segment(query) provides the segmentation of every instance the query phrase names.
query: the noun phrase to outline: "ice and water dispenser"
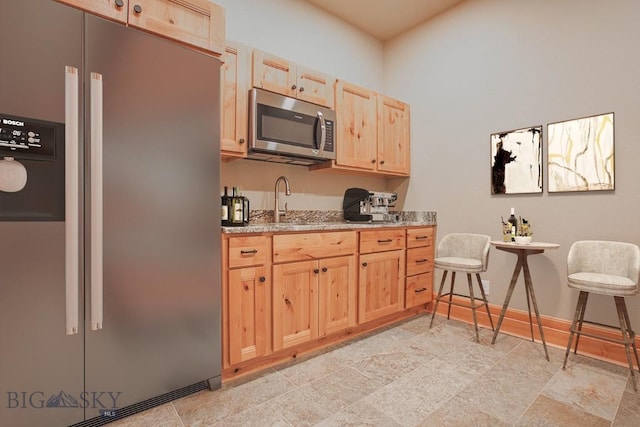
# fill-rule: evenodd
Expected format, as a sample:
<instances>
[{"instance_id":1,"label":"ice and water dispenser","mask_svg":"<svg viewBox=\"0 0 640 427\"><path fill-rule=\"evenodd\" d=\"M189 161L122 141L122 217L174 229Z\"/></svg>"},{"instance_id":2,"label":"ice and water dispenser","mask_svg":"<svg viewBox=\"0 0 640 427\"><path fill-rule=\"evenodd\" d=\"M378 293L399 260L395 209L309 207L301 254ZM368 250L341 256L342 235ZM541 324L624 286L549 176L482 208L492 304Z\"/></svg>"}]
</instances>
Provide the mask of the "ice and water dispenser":
<instances>
[{"instance_id":1,"label":"ice and water dispenser","mask_svg":"<svg viewBox=\"0 0 640 427\"><path fill-rule=\"evenodd\" d=\"M65 135L64 124L4 114L0 113L0 221L64 221L65 191L65 166L64 139Z\"/></svg>"}]
</instances>

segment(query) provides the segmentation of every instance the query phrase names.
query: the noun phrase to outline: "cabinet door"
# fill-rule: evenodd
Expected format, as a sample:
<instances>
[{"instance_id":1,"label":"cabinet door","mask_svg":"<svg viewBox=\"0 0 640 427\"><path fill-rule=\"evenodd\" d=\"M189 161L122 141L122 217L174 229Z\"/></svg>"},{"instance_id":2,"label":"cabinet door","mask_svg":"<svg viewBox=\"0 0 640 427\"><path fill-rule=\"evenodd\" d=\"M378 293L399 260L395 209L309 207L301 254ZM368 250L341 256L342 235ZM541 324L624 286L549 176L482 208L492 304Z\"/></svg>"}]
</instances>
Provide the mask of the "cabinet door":
<instances>
[{"instance_id":1,"label":"cabinet door","mask_svg":"<svg viewBox=\"0 0 640 427\"><path fill-rule=\"evenodd\" d=\"M258 50L254 50L253 55L253 77L252 82L254 87L260 88L287 96L297 96L295 66L288 60Z\"/></svg>"},{"instance_id":2,"label":"cabinet door","mask_svg":"<svg viewBox=\"0 0 640 427\"><path fill-rule=\"evenodd\" d=\"M270 333L270 282L266 274L265 267L256 267L252 268L245 268L229 271L228 300L228 317L229 361L231 365L268 354Z\"/></svg>"},{"instance_id":3,"label":"cabinet door","mask_svg":"<svg viewBox=\"0 0 640 427\"><path fill-rule=\"evenodd\" d=\"M275 265L273 269L273 346L275 351L316 340L318 335L318 293L317 295L319 269L317 261L305 261L295 263Z\"/></svg>"},{"instance_id":4,"label":"cabinet door","mask_svg":"<svg viewBox=\"0 0 640 427\"><path fill-rule=\"evenodd\" d=\"M297 68L297 98L309 102L321 105L333 109L335 106L335 96L334 92L336 79L326 74L298 65Z\"/></svg>"},{"instance_id":5,"label":"cabinet door","mask_svg":"<svg viewBox=\"0 0 640 427\"><path fill-rule=\"evenodd\" d=\"M376 166L377 127L376 122L376 94L369 90L338 80L336 86L337 144L337 155L336 164L366 170L375 170Z\"/></svg>"},{"instance_id":6,"label":"cabinet door","mask_svg":"<svg viewBox=\"0 0 640 427\"><path fill-rule=\"evenodd\" d=\"M129 0L124 0L122 6L117 6L116 0L56 0L62 3L81 9L93 14L124 23L127 23L128 3Z\"/></svg>"},{"instance_id":7,"label":"cabinet door","mask_svg":"<svg viewBox=\"0 0 640 427\"><path fill-rule=\"evenodd\" d=\"M225 27L224 8L207 0L183 0L177 1L161 0L129 0L129 25L166 37L176 40L181 42L218 55L223 55L225 42Z\"/></svg>"},{"instance_id":8,"label":"cabinet door","mask_svg":"<svg viewBox=\"0 0 640 427\"><path fill-rule=\"evenodd\" d=\"M377 164L377 169L384 172L395 173L402 175L409 175L410 169L410 140L409 105L393 99L378 94L377 121L378 125Z\"/></svg>"},{"instance_id":9,"label":"cabinet door","mask_svg":"<svg viewBox=\"0 0 640 427\"><path fill-rule=\"evenodd\" d=\"M358 319L360 324L390 314L400 311L404 308L404 302L405 292L404 288L405 266L405 260L404 249L386 252L372 253L359 256L359 306Z\"/></svg>"},{"instance_id":10,"label":"cabinet door","mask_svg":"<svg viewBox=\"0 0 640 427\"><path fill-rule=\"evenodd\" d=\"M320 337L349 328L356 325L356 289L355 256L336 257L319 261L320 272L319 287L319 333Z\"/></svg>"},{"instance_id":11,"label":"cabinet door","mask_svg":"<svg viewBox=\"0 0 640 427\"><path fill-rule=\"evenodd\" d=\"M248 123L248 92L250 84L250 77L249 48L238 43L228 42L224 54L224 63L221 69L221 152L222 158L246 157L247 153Z\"/></svg>"}]
</instances>

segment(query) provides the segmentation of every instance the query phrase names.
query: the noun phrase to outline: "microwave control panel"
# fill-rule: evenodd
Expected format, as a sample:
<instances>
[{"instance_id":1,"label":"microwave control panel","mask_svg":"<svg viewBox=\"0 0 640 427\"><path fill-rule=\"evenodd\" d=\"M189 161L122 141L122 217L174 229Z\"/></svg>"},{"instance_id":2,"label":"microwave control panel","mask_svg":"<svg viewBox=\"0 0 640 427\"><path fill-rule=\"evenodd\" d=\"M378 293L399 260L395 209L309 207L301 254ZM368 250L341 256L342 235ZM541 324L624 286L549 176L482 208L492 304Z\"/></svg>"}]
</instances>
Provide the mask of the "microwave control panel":
<instances>
[{"instance_id":1,"label":"microwave control panel","mask_svg":"<svg viewBox=\"0 0 640 427\"><path fill-rule=\"evenodd\" d=\"M325 118L325 127L326 131L325 144L323 150L327 152L334 152L334 122L331 120L326 120Z\"/></svg>"},{"instance_id":2,"label":"microwave control panel","mask_svg":"<svg viewBox=\"0 0 640 427\"><path fill-rule=\"evenodd\" d=\"M0 113L0 157L14 157L18 159L47 160L55 160L56 154L56 138L57 130L56 128L64 125L33 119L29 119Z\"/></svg>"}]
</instances>

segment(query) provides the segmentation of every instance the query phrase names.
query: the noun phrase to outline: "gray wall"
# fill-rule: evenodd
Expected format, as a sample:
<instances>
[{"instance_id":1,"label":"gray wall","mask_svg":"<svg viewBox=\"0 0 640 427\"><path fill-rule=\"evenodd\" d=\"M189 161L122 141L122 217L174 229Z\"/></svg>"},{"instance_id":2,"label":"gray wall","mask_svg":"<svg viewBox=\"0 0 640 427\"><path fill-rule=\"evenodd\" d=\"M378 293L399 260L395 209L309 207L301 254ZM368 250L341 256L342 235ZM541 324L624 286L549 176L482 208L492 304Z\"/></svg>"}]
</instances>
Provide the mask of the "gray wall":
<instances>
[{"instance_id":1,"label":"gray wall","mask_svg":"<svg viewBox=\"0 0 640 427\"><path fill-rule=\"evenodd\" d=\"M640 3L636 0L511 0L468 0L385 45L384 92L409 102L412 108L412 176L409 182L390 182L389 187L401 191L405 209L438 211L439 237L449 232L462 231L490 234L494 240L500 238L500 216L508 216L510 208L531 221L536 240L560 243L561 249L530 257L530 266L542 315L571 319L578 294L566 287L566 255L572 242L583 239L621 240L640 244L640 227L635 223L640 206L640 142L637 128L640 118L640 57L637 49L640 38ZM615 192L548 193L546 162L547 123L614 111L615 115ZM543 124L544 193L535 195L490 195L490 133ZM502 304L516 256L492 249L488 272L483 276L491 282L490 302ZM596 321L616 323L615 310L611 297L592 296L586 316ZM640 296L627 301L636 329L640 328ZM512 307L527 310L523 287L519 285L512 300Z\"/></svg>"}]
</instances>

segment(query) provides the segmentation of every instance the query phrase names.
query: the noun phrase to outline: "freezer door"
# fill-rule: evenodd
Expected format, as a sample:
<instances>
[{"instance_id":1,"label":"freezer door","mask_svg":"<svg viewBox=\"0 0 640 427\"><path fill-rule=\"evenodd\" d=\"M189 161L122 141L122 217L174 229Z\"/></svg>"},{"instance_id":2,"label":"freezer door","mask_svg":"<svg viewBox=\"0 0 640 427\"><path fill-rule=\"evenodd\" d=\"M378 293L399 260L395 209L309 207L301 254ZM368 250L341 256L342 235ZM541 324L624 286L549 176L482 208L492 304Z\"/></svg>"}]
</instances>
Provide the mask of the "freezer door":
<instances>
[{"instance_id":1,"label":"freezer door","mask_svg":"<svg viewBox=\"0 0 640 427\"><path fill-rule=\"evenodd\" d=\"M67 426L83 419L83 326L76 335L65 335L65 221L44 217L34 221L0 220L0 425L5 426ZM80 12L51 1L31 0L1 0L0 7L0 113L58 123L65 123L65 66L81 67L82 16ZM52 163L36 160L25 160L27 183L24 191L32 197L49 196L60 190L47 179ZM0 210L20 208L8 198L19 193L5 193L0 199ZM29 217L28 206L24 206L24 215ZM80 277L81 273L76 271L68 274ZM65 197L64 191L52 197ZM64 165L63 157L56 160Z\"/></svg>"},{"instance_id":2,"label":"freezer door","mask_svg":"<svg viewBox=\"0 0 640 427\"><path fill-rule=\"evenodd\" d=\"M93 260L86 274L89 292L86 304L86 389L113 391L113 402L106 394L103 400L120 408L212 378L219 380L221 367L220 308L219 107L219 60L186 49L171 42L94 17L86 16L86 82L93 81L85 102L88 108L85 114L93 123L87 123L88 161L93 160L94 167L88 175L86 198L90 208L86 218L88 259ZM102 175L95 167L98 131L102 127ZM99 411L87 412L87 418L99 415ZM103 254L96 259L96 249ZM95 194L102 187L102 196Z\"/></svg>"}]
</instances>

